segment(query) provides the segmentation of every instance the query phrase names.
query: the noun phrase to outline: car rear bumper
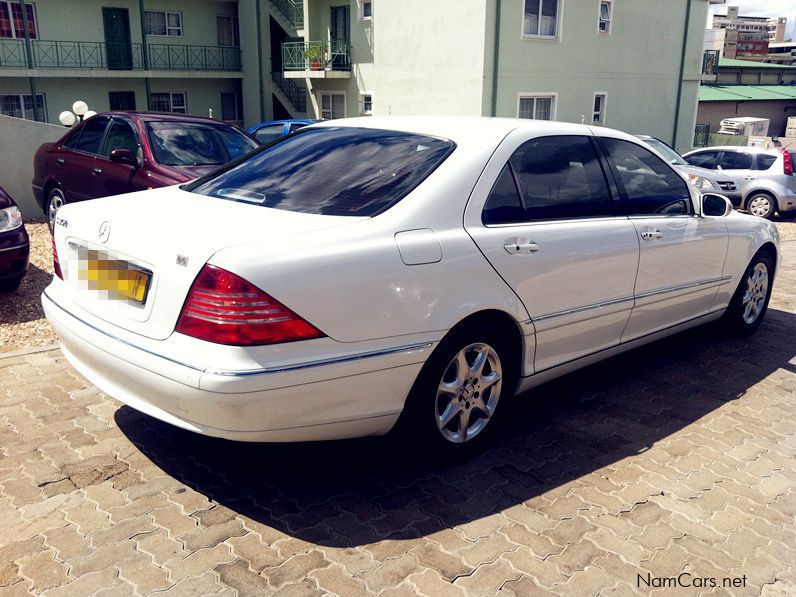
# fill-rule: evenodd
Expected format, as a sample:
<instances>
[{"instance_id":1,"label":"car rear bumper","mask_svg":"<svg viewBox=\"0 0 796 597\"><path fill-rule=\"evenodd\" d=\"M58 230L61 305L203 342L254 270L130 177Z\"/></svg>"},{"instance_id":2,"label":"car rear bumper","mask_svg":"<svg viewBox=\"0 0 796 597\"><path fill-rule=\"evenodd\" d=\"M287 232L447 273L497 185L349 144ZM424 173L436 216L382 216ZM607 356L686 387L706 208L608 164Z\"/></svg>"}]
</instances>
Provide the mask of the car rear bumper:
<instances>
[{"instance_id":1,"label":"car rear bumper","mask_svg":"<svg viewBox=\"0 0 796 597\"><path fill-rule=\"evenodd\" d=\"M131 407L172 425L202 434L234 440L287 442L338 439L387 433L396 422L412 384L432 349L432 344L402 347L356 358L309 362L288 368L257 371L219 371L201 370L135 346L74 315L60 306L45 292L42 301L46 316L58 334L64 355L83 376L110 396Z\"/></svg>"},{"instance_id":2,"label":"car rear bumper","mask_svg":"<svg viewBox=\"0 0 796 597\"><path fill-rule=\"evenodd\" d=\"M783 193L779 195L777 203L778 203L778 211L783 212L792 212L796 211L796 193Z\"/></svg>"}]
</instances>

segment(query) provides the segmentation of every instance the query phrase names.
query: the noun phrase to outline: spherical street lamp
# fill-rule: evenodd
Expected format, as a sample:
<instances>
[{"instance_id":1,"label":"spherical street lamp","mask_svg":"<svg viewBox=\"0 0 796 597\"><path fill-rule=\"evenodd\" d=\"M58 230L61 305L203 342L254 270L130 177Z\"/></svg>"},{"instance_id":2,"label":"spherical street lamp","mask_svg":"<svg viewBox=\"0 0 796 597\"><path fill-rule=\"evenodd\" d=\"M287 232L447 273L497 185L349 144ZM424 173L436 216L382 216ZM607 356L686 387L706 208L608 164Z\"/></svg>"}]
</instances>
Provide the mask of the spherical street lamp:
<instances>
[{"instance_id":1,"label":"spherical street lamp","mask_svg":"<svg viewBox=\"0 0 796 597\"><path fill-rule=\"evenodd\" d=\"M72 107L72 111L78 116L83 117L89 110L87 103L83 101L79 100L75 102Z\"/></svg>"},{"instance_id":2,"label":"spherical street lamp","mask_svg":"<svg viewBox=\"0 0 796 597\"><path fill-rule=\"evenodd\" d=\"M74 125L77 119L74 113L70 111L62 111L59 116L59 120L61 124L65 126L70 127Z\"/></svg>"}]
</instances>

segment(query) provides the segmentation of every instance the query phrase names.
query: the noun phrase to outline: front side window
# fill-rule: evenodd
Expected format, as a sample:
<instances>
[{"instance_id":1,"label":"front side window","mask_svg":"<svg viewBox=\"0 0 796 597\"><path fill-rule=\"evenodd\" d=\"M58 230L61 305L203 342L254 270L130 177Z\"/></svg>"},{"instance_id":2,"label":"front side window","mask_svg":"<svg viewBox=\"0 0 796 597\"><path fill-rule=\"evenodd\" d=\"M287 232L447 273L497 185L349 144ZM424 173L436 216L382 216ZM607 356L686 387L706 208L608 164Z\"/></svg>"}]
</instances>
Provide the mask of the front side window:
<instances>
[{"instance_id":1,"label":"front side window","mask_svg":"<svg viewBox=\"0 0 796 597\"><path fill-rule=\"evenodd\" d=\"M625 212L629 215L684 215L692 213L690 195L686 181L661 159L645 148L627 141L602 137L601 141L609 155L616 170L618 185L626 200Z\"/></svg>"},{"instance_id":2,"label":"front side window","mask_svg":"<svg viewBox=\"0 0 796 597\"><path fill-rule=\"evenodd\" d=\"M687 163L691 165L708 169L716 169L719 152L717 151L703 151L701 152L695 153L685 157Z\"/></svg>"},{"instance_id":3,"label":"front side window","mask_svg":"<svg viewBox=\"0 0 796 597\"><path fill-rule=\"evenodd\" d=\"M147 132L155 159L158 163L169 166L221 165L245 154L257 147L256 142L233 127L190 122L172 121L154 121L146 123Z\"/></svg>"},{"instance_id":4,"label":"front side window","mask_svg":"<svg viewBox=\"0 0 796 597\"><path fill-rule=\"evenodd\" d=\"M84 125L78 141L73 148L76 150L91 154L99 154L100 146L109 118L100 116L91 119Z\"/></svg>"},{"instance_id":5,"label":"front side window","mask_svg":"<svg viewBox=\"0 0 796 597\"><path fill-rule=\"evenodd\" d=\"M522 118L542 120L554 120L555 116L555 96L521 96L519 100L518 117Z\"/></svg>"},{"instance_id":6,"label":"front side window","mask_svg":"<svg viewBox=\"0 0 796 597\"><path fill-rule=\"evenodd\" d=\"M182 14L178 12L145 11L144 15L146 34L149 35L174 36L182 36Z\"/></svg>"},{"instance_id":7,"label":"front side window","mask_svg":"<svg viewBox=\"0 0 796 597\"><path fill-rule=\"evenodd\" d=\"M745 170L752 169L753 159L753 155L750 153L731 151L725 151L720 159L719 164L721 168L730 170L737 169L741 169Z\"/></svg>"},{"instance_id":8,"label":"front side window","mask_svg":"<svg viewBox=\"0 0 796 597\"><path fill-rule=\"evenodd\" d=\"M25 35L23 16L23 12L19 3L14 0L5 0L0 2L0 38L11 38L24 39ZM34 4L30 3L25 3L25 8L24 13L26 17L30 39L38 39L38 29Z\"/></svg>"},{"instance_id":9,"label":"front side window","mask_svg":"<svg viewBox=\"0 0 796 597\"><path fill-rule=\"evenodd\" d=\"M321 119L328 119L345 118L345 93L322 93L320 96Z\"/></svg>"},{"instance_id":10,"label":"front side window","mask_svg":"<svg viewBox=\"0 0 796 597\"><path fill-rule=\"evenodd\" d=\"M524 36L557 38L558 34L559 10L559 0L524 0L524 9L523 32Z\"/></svg>"},{"instance_id":11,"label":"front side window","mask_svg":"<svg viewBox=\"0 0 796 597\"><path fill-rule=\"evenodd\" d=\"M602 33L610 33L612 18L612 4L611 0L602 0L600 3L600 10L598 24L598 31Z\"/></svg>"},{"instance_id":12,"label":"front side window","mask_svg":"<svg viewBox=\"0 0 796 597\"><path fill-rule=\"evenodd\" d=\"M138 136L128 122L115 118L112 122L107 134L102 153L102 155L109 158L112 151L119 149L125 149L131 151L134 155L138 155L139 147Z\"/></svg>"},{"instance_id":13,"label":"front side window","mask_svg":"<svg viewBox=\"0 0 796 597\"><path fill-rule=\"evenodd\" d=\"M524 203L527 220L575 218L609 216L614 214L613 203L598 156L589 138L584 136L552 136L529 140L518 148L509 160L509 164L514 173Z\"/></svg>"},{"instance_id":14,"label":"front side window","mask_svg":"<svg viewBox=\"0 0 796 597\"><path fill-rule=\"evenodd\" d=\"M605 107L607 96L605 93L595 93L594 97L592 121L593 124L601 126L605 124Z\"/></svg>"},{"instance_id":15,"label":"front side window","mask_svg":"<svg viewBox=\"0 0 796 597\"><path fill-rule=\"evenodd\" d=\"M400 201L438 167L454 149L454 143L445 139L396 131L359 128L340 128L325 127L301 131L257 152L250 157L208 180L201 180L182 188L199 194L296 212L346 216L373 216Z\"/></svg>"},{"instance_id":16,"label":"front side window","mask_svg":"<svg viewBox=\"0 0 796 597\"><path fill-rule=\"evenodd\" d=\"M151 93L151 110L161 112L181 113L183 114L187 113L186 98L184 93Z\"/></svg>"}]
</instances>

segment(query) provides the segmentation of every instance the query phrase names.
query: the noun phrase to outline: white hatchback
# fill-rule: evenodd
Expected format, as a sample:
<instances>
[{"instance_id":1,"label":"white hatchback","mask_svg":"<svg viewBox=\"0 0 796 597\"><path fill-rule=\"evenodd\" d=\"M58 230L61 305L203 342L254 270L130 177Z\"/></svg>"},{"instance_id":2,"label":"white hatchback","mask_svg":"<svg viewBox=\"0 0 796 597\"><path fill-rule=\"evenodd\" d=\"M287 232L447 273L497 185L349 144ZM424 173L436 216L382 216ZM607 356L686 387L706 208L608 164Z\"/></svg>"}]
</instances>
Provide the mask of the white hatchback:
<instances>
[{"instance_id":1,"label":"white hatchback","mask_svg":"<svg viewBox=\"0 0 796 597\"><path fill-rule=\"evenodd\" d=\"M58 333L65 356L88 379L111 396L158 419L203 434L245 441L319 440L383 434L397 426L441 445L467 445L493 428L507 398L554 377L644 343L725 316L727 325L748 333L760 325L769 300L779 253L776 227L765 220L735 213L724 196L699 194L665 160L634 137L607 129L560 123L505 119L393 117L329 121L308 127L190 184L65 206L58 214L54 242L57 275L41 297L46 314Z\"/></svg>"}]
</instances>

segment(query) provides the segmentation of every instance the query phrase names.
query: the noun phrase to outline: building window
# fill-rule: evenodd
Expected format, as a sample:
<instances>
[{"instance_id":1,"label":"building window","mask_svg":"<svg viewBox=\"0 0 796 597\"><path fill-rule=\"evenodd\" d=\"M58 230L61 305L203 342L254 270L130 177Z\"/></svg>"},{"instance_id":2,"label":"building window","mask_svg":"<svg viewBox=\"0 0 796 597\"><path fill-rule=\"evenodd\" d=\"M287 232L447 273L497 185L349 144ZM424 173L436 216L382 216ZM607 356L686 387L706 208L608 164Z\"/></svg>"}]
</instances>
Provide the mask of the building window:
<instances>
[{"instance_id":1,"label":"building window","mask_svg":"<svg viewBox=\"0 0 796 597\"><path fill-rule=\"evenodd\" d=\"M218 45L221 47L240 47L238 18L234 16L217 16L217 29Z\"/></svg>"},{"instance_id":2,"label":"building window","mask_svg":"<svg viewBox=\"0 0 796 597\"><path fill-rule=\"evenodd\" d=\"M237 123L243 121L243 114L242 97L240 94L233 92L221 92L222 120Z\"/></svg>"},{"instance_id":3,"label":"building window","mask_svg":"<svg viewBox=\"0 0 796 597\"><path fill-rule=\"evenodd\" d=\"M603 0L600 2L598 26L598 31L602 33L610 33L611 29L612 15L612 0Z\"/></svg>"},{"instance_id":4,"label":"building window","mask_svg":"<svg viewBox=\"0 0 796 597\"><path fill-rule=\"evenodd\" d=\"M0 114L13 117L34 120L34 113L32 96L23 94L15 94L11 95L0 95ZM47 122L46 105L44 94L37 94L37 106L39 113L38 121Z\"/></svg>"},{"instance_id":5,"label":"building window","mask_svg":"<svg viewBox=\"0 0 796 597\"><path fill-rule=\"evenodd\" d=\"M360 18L363 20L371 20L373 17L373 4L372 0L360 0L359 4L360 6Z\"/></svg>"},{"instance_id":6,"label":"building window","mask_svg":"<svg viewBox=\"0 0 796 597\"><path fill-rule=\"evenodd\" d=\"M177 12L145 11L145 26L147 35L176 36L182 36L182 17L181 13Z\"/></svg>"},{"instance_id":7,"label":"building window","mask_svg":"<svg viewBox=\"0 0 796 597\"><path fill-rule=\"evenodd\" d=\"M320 94L320 114L322 119L333 119L345 117L345 93L337 92L326 92Z\"/></svg>"},{"instance_id":8,"label":"building window","mask_svg":"<svg viewBox=\"0 0 796 597\"><path fill-rule=\"evenodd\" d=\"M524 0L524 9L523 32L523 36L546 37L555 38L558 36L559 6L559 0Z\"/></svg>"},{"instance_id":9,"label":"building window","mask_svg":"<svg viewBox=\"0 0 796 597\"><path fill-rule=\"evenodd\" d=\"M362 94L362 113L366 115L371 115L373 112L373 101L372 94Z\"/></svg>"},{"instance_id":10,"label":"building window","mask_svg":"<svg viewBox=\"0 0 796 597\"><path fill-rule=\"evenodd\" d=\"M151 110L160 112L187 113L186 93L152 93L150 97Z\"/></svg>"},{"instance_id":11,"label":"building window","mask_svg":"<svg viewBox=\"0 0 796 597\"><path fill-rule=\"evenodd\" d=\"M519 96L518 116L522 118L542 120L555 120L555 102L556 98L555 94L546 94L544 95L523 95Z\"/></svg>"},{"instance_id":12,"label":"building window","mask_svg":"<svg viewBox=\"0 0 796 597\"><path fill-rule=\"evenodd\" d=\"M605 114L607 94L603 92L599 92L594 95L593 109L592 124L602 126L605 124Z\"/></svg>"},{"instance_id":13,"label":"building window","mask_svg":"<svg viewBox=\"0 0 796 597\"><path fill-rule=\"evenodd\" d=\"M22 16L22 11L19 3L13 0L4 1L0 1L0 38L24 38L24 22ZM34 4L30 3L25 3L25 10L30 38L33 39L38 39L37 31L38 31Z\"/></svg>"},{"instance_id":14,"label":"building window","mask_svg":"<svg viewBox=\"0 0 796 597\"><path fill-rule=\"evenodd\" d=\"M113 91L109 93L109 107L111 111L128 111L136 109L135 98L135 91Z\"/></svg>"}]
</instances>

